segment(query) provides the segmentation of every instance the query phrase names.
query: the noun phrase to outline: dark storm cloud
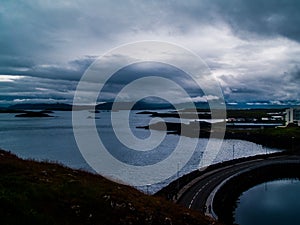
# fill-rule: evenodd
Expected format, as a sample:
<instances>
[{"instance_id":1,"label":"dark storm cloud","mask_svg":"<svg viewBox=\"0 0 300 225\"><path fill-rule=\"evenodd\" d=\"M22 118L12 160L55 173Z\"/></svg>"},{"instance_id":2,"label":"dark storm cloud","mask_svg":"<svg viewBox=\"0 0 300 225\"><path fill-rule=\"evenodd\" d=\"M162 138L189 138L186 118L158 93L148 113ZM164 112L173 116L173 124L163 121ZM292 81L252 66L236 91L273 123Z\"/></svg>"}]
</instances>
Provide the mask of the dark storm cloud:
<instances>
[{"instance_id":1,"label":"dark storm cloud","mask_svg":"<svg viewBox=\"0 0 300 225\"><path fill-rule=\"evenodd\" d=\"M300 41L300 31L299 27L300 21L300 1L296 0L262 0L242 1L236 0L222 1L218 0L218 9L223 18L225 18L238 34L240 34L244 37L253 33L264 36L279 35L298 41ZM243 32L247 32L244 35Z\"/></svg>"},{"instance_id":2,"label":"dark storm cloud","mask_svg":"<svg viewBox=\"0 0 300 225\"><path fill-rule=\"evenodd\" d=\"M45 77L59 79L78 80L84 71L93 60L91 57L86 57L79 53L70 55L68 48L74 38L72 35L76 36L78 32L76 29L76 23L78 22L80 9L76 5L60 3L52 4L50 2L38 1L3 1L0 6L0 25L1 29L0 36L0 74L21 74L30 76Z\"/></svg>"},{"instance_id":3,"label":"dark storm cloud","mask_svg":"<svg viewBox=\"0 0 300 225\"><path fill-rule=\"evenodd\" d=\"M263 80L265 81L259 80L258 80L254 77L246 79L246 78L242 79L238 79L238 80L232 76L223 76L222 79L228 83L233 84L224 89L225 100L226 98L228 102L235 101L242 102L255 100L256 101L268 100L268 96L275 91L272 89L275 87L273 86L278 86L273 79ZM244 97L247 96L247 98Z\"/></svg>"},{"instance_id":4,"label":"dark storm cloud","mask_svg":"<svg viewBox=\"0 0 300 225\"><path fill-rule=\"evenodd\" d=\"M189 28L193 28L195 24L209 24L213 25L221 21L231 26L236 33L246 39L251 37L251 35L261 35L264 37L280 35L300 42L300 31L299 27L300 21L300 1L296 0L226 0L227 1L221 0L204 0L202 1L177 1L177 4L169 4L170 9L169 13L170 17L166 19L174 18L173 22L184 32Z\"/></svg>"},{"instance_id":5,"label":"dark storm cloud","mask_svg":"<svg viewBox=\"0 0 300 225\"><path fill-rule=\"evenodd\" d=\"M4 59L0 61L0 66L1 74L18 75L24 75L28 76L45 78L54 79L60 79L65 80L78 81L81 77L84 72L95 59L95 57L91 56L86 56L81 59L72 60L66 64L57 64L59 65L51 64L47 64L35 65L33 61L16 57L6 57L8 58L3 57Z\"/></svg>"},{"instance_id":6,"label":"dark storm cloud","mask_svg":"<svg viewBox=\"0 0 300 225\"><path fill-rule=\"evenodd\" d=\"M297 89L299 84L300 52L300 1L296 0L199 0L139 1L135 0L121 1L98 0L82 1L45 1L41 0L13 1L3 0L0 5L0 75L25 76L8 83L0 82L2 97L20 93L20 97L25 98L25 92L29 100L33 96L47 98L72 98L71 94L75 87L74 83L79 80L84 72L96 57L121 44L148 39L153 39L178 43L198 53L208 64L221 82L226 97L232 101L252 99L262 100L263 98L286 99L295 99L300 97ZM113 85L123 84L124 80L120 79ZM65 82L71 82L71 86L65 86Z\"/></svg>"},{"instance_id":7,"label":"dark storm cloud","mask_svg":"<svg viewBox=\"0 0 300 225\"><path fill-rule=\"evenodd\" d=\"M56 79L71 80L76 81L80 80L80 79L84 72L90 65L95 59L95 57L91 56L85 56L84 58L80 59L73 60L63 65L60 64L56 65L39 65L35 66L30 70L25 72L24 74L39 77L43 77L47 78Z\"/></svg>"},{"instance_id":8,"label":"dark storm cloud","mask_svg":"<svg viewBox=\"0 0 300 225\"><path fill-rule=\"evenodd\" d=\"M196 101L200 98L203 102L205 98L203 96L204 94L200 87L194 82L190 82L190 78L187 74L173 66L161 63L153 62L144 62L142 63L136 63L125 67L118 71L114 74L110 78L105 84L101 91L98 101L102 102L105 101L113 101L117 94L127 85L133 82L139 81L140 82L137 88L135 86L134 96L126 94L119 96L125 101L130 101L130 97L136 98L142 95L147 91L155 96L162 96L159 90L163 90L164 93L170 93L174 102L182 103L188 100L176 93L178 92L176 88L166 87L155 79L155 77L161 77L172 80L172 81L177 83L180 87L184 88L191 98L192 98ZM149 80L143 82L142 79L147 78L154 78L151 84ZM155 99L153 98L146 98L149 100ZM208 96L210 98L216 96ZM160 85L160 89L158 88Z\"/></svg>"},{"instance_id":9,"label":"dark storm cloud","mask_svg":"<svg viewBox=\"0 0 300 225\"><path fill-rule=\"evenodd\" d=\"M300 1L296 0L239 0L207 0L197 1L199 0L179 1L165 1L159 4L155 3L149 4L149 9L155 10L157 16L160 15L161 25L165 23L171 24L169 32L180 33L186 33L198 27L209 24L210 25L215 25L221 22L229 25L237 35L247 39L253 35L265 37L276 36L281 36L298 41L300 41L300 31L299 27L300 21Z\"/></svg>"}]
</instances>

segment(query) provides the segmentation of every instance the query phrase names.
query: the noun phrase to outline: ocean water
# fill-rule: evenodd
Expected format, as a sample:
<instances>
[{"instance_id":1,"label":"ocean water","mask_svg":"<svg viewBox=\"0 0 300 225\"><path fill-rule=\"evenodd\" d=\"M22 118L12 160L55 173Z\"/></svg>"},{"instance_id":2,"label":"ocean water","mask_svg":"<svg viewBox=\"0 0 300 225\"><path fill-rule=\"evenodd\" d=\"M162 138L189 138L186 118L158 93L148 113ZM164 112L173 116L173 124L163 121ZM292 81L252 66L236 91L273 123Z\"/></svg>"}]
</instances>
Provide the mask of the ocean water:
<instances>
[{"instance_id":1,"label":"ocean water","mask_svg":"<svg viewBox=\"0 0 300 225\"><path fill-rule=\"evenodd\" d=\"M125 121L123 117L124 112L114 112L115 126L112 130L110 123L111 111L102 111L96 114L88 111L80 112L83 119L82 123L78 128L86 142L84 146L89 146L94 143L89 142L89 138L93 135L91 129L91 121L95 121L97 131L101 141L108 148L111 155L123 164L135 166L140 168L155 165L162 161L168 160L168 164L161 167L155 171L136 173L129 170L119 169L112 164L110 169L102 174L113 179L124 181L134 179L149 184L137 187L145 192L154 193L178 177L188 173L201 167L202 163L201 159L204 151L207 147L208 139L204 138L197 139L175 135L167 135L162 131L152 131L135 128L138 126L145 126L152 122L152 118L144 114L135 114L139 111L130 111L129 121ZM74 134L72 124L72 112L66 112L54 111L53 117L45 118L25 118L15 117L15 114L0 114L0 148L10 151L23 158L52 161L60 163L73 168L87 170L93 172L97 172L89 164L83 156L82 151L78 146ZM280 150L266 148L251 142L236 140L224 140L219 151L213 161L215 163L252 155L271 153ZM174 154L173 153L180 140L184 143L184 150ZM174 122L180 120L175 118L164 118L165 121ZM97 160L98 155L91 152L89 157ZM122 138L125 144L116 137L115 132ZM212 143L218 144L221 140L211 140ZM125 130L128 122L130 130ZM129 145L136 151L125 146ZM128 179L123 180L126 175ZM132 139L132 136L139 140Z\"/></svg>"}]
</instances>

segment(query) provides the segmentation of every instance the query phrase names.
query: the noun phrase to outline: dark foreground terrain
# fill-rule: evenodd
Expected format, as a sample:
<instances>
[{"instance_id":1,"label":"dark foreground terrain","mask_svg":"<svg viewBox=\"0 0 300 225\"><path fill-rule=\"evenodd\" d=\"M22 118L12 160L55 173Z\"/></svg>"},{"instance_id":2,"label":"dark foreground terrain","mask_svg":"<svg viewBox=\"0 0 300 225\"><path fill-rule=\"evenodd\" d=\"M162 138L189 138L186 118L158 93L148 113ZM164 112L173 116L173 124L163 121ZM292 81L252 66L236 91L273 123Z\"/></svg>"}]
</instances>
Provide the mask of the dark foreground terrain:
<instances>
[{"instance_id":1,"label":"dark foreground terrain","mask_svg":"<svg viewBox=\"0 0 300 225\"><path fill-rule=\"evenodd\" d=\"M187 224L191 225L196 224L213 224L214 222L205 217L199 212L186 209L167 201L160 197L149 196L142 193L131 187L115 183L97 175L82 171L70 169L54 163L38 162L20 159L10 153L0 150L0 224L70 224L74 225L95 224L179 224Z\"/></svg>"}]
</instances>

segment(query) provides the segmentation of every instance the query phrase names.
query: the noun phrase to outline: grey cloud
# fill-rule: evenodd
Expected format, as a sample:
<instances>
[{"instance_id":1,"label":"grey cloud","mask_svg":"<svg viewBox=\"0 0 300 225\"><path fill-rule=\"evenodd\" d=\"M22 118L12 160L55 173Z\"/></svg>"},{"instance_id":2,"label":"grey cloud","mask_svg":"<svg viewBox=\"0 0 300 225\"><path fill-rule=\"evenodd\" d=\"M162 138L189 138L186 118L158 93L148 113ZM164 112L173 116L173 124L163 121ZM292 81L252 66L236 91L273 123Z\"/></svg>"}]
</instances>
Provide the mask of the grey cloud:
<instances>
[{"instance_id":1,"label":"grey cloud","mask_svg":"<svg viewBox=\"0 0 300 225\"><path fill-rule=\"evenodd\" d=\"M224 92L225 98L229 101L238 101L242 102L247 100L258 101L294 101L300 99L299 86L300 82L300 74L296 67L290 71L285 72L279 76L269 75L264 74L260 76L235 76L227 75L219 76L224 85Z\"/></svg>"},{"instance_id":2,"label":"grey cloud","mask_svg":"<svg viewBox=\"0 0 300 225\"><path fill-rule=\"evenodd\" d=\"M6 68L6 69L10 68L11 69L26 68L31 68L35 65L33 60L31 60L25 57L15 56L11 56L1 55L0 58L0 67L2 71Z\"/></svg>"},{"instance_id":3,"label":"grey cloud","mask_svg":"<svg viewBox=\"0 0 300 225\"><path fill-rule=\"evenodd\" d=\"M184 72L172 66L160 63L146 62L131 65L123 68L114 74L108 81L105 85L102 90L103 97L102 97L101 101L109 101L113 100L113 96L119 92L122 88L131 82L140 78L148 77L150 76L155 78L151 81L154 83L150 83L141 82L139 89L136 94L139 95L138 91L144 91L150 88L154 94L155 90L164 90L164 92L169 92L171 96L177 96L179 102L181 95L176 94L176 90L166 87L160 89L156 87L161 85L154 76L163 77L169 79L175 82L180 86L185 89L190 96L194 98L204 95L200 87L197 86L195 82L191 82L188 78L190 78ZM157 91L155 94L158 96L161 94Z\"/></svg>"},{"instance_id":4,"label":"grey cloud","mask_svg":"<svg viewBox=\"0 0 300 225\"><path fill-rule=\"evenodd\" d=\"M229 22L234 29L236 33L241 35L245 38L252 33L264 36L280 35L300 42L300 31L299 27L300 21L300 16L299 12L300 8L300 2L297 0L264 0L242 1L235 0L223 1L220 0L215 2L218 9L223 18Z\"/></svg>"},{"instance_id":5,"label":"grey cloud","mask_svg":"<svg viewBox=\"0 0 300 225\"><path fill-rule=\"evenodd\" d=\"M286 73L285 75L289 77L289 81L292 82L298 82L299 84L300 80L300 64L299 66L295 66L291 71Z\"/></svg>"},{"instance_id":6,"label":"grey cloud","mask_svg":"<svg viewBox=\"0 0 300 225\"><path fill-rule=\"evenodd\" d=\"M230 25L236 34L246 39L262 36L262 38L280 35L300 42L300 31L299 27L300 21L300 2L297 0L254 0L250 1L246 0L217 0L213 1L209 0L196 1L198 0L183 1L177 0L179 1L167 1L159 4L157 8L154 8L155 4L150 5L149 10L156 9L157 12L163 12L159 18L164 23L171 24L170 30L184 34L198 27L209 24L213 26L219 23L224 23Z\"/></svg>"},{"instance_id":7,"label":"grey cloud","mask_svg":"<svg viewBox=\"0 0 300 225\"><path fill-rule=\"evenodd\" d=\"M84 72L95 59L95 56L86 56L82 58L70 61L66 64L60 65L62 64L56 64L58 65L53 64L47 65L48 64L36 65L30 60L24 60L18 57L10 57L3 59L5 60L0 60L0 74L17 75L24 75L28 76L45 78L66 80L77 81L80 79Z\"/></svg>"},{"instance_id":8,"label":"grey cloud","mask_svg":"<svg viewBox=\"0 0 300 225\"><path fill-rule=\"evenodd\" d=\"M73 96L77 83L76 81L68 81L55 79L55 80L34 77L22 76L22 77L12 82L0 82L0 100L6 100L9 104L16 100L19 101L31 99L51 99L59 101L67 101L71 103Z\"/></svg>"},{"instance_id":9,"label":"grey cloud","mask_svg":"<svg viewBox=\"0 0 300 225\"><path fill-rule=\"evenodd\" d=\"M300 97L297 88L299 84L299 67L289 70L295 65L299 64L299 51L292 52L289 58L279 58L273 61L268 61L267 55L265 61L260 64L249 60L246 70L240 62L240 57L249 55L249 53L263 52L264 45L257 45L256 42L283 37L300 42L300 2L296 0L263 0L259 1L237 0L224 0L156 1L138 1L134 0L122 1L97 0L85 1L55 1L30 0L26 1L2 1L0 7L0 74L15 75L24 75L29 83L24 80L19 80L14 83L1 83L1 95L19 94L23 98L27 97L21 92L37 97L54 98L72 98L71 94L83 73L98 55L126 41L135 41L142 38L174 38L175 43L178 37L188 41L187 45L197 52L201 52L206 47L207 61L214 70L236 70L235 76L224 75L221 79L226 97L232 100L273 98L280 99L291 99ZM216 38L218 34L201 32L205 27L212 27L216 29L224 27L226 32L230 33L229 48L220 38L220 46L204 46L198 43L202 40L200 36L204 35L207 40ZM241 46L235 43L231 47L231 41L235 42L245 40L249 42ZM126 78L115 81L113 88L124 83ZM285 69L285 74L277 69L281 67ZM231 56L228 51L236 51ZM196 91L192 96L198 96ZM295 49L294 46L286 47ZM264 67L269 67L266 72Z\"/></svg>"}]
</instances>

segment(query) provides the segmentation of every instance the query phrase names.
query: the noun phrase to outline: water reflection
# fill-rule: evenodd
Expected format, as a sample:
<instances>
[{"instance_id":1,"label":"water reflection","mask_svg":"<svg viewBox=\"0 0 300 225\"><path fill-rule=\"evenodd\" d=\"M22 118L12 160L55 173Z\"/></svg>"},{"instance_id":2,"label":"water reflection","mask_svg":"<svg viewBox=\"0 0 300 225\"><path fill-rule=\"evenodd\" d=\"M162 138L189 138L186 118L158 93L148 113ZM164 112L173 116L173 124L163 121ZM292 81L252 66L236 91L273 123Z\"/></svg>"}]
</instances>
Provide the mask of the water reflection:
<instances>
[{"instance_id":1,"label":"water reflection","mask_svg":"<svg viewBox=\"0 0 300 225\"><path fill-rule=\"evenodd\" d=\"M267 182L254 187L247 191L242 194L238 200L237 207L234 213L235 215L235 223L241 225L258 225L263 224L281 225L292 224L300 224L300 180L276 180L278 181Z\"/></svg>"},{"instance_id":2,"label":"water reflection","mask_svg":"<svg viewBox=\"0 0 300 225\"><path fill-rule=\"evenodd\" d=\"M39 160L48 160L58 162L73 168L78 168L93 171L85 161L80 153L75 140L72 128L72 121L71 112L62 112L56 111L53 118L15 118L13 114L0 114L0 148L8 150L24 158L31 158ZM122 161L133 164L145 165L157 162L168 157L175 147L180 137L177 135L167 135L165 139L157 149L156 154L150 151L146 151L141 154L130 154L131 152L124 154L127 150L112 140L113 132L107 125L110 118L110 112L105 111L101 111L97 116L96 124L99 132L102 132L102 137L107 144L112 147L117 158L123 159ZM278 149L265 148L260 145L246 141L238 140L224 140L221 148L213 163L216 163L242 157L269 153L278 151ZM139 188L145 192L154 193L171 182L178 177L197 169L203 165L200 162L203 152L207 145L208 139L203 138L199 139L198 144L193 156L185 166L181 159L187 154L183 152L169 165L177 168L179 165L184 167L173 176L162 182L157 184L153 184L148 187L144 186ZM149 137L150 131L143 129L137 129L136 127L148 125L151 118L149 115L137 114L137 112L133 111L130 118L130 126L133 133L137 137L143 139ZM181 137L187 140L187 149L192 148L191 142L191 138L185 137ZM87 121L91 120L88 116L96 116L87 110L85 117ZM82 129L87 129L85 135L89 135L89 127L83 126ZM167 167L159 173L166 173L171 169ZM144 174L140 174L141 177L148 178ZM165 118L168 121L175 118ZM120 171L120 175L123 175L124 171ZM143 148L148 146L142 145ZM217 142L220 140L212 140Z\"/></svg>"}]
</instances>

